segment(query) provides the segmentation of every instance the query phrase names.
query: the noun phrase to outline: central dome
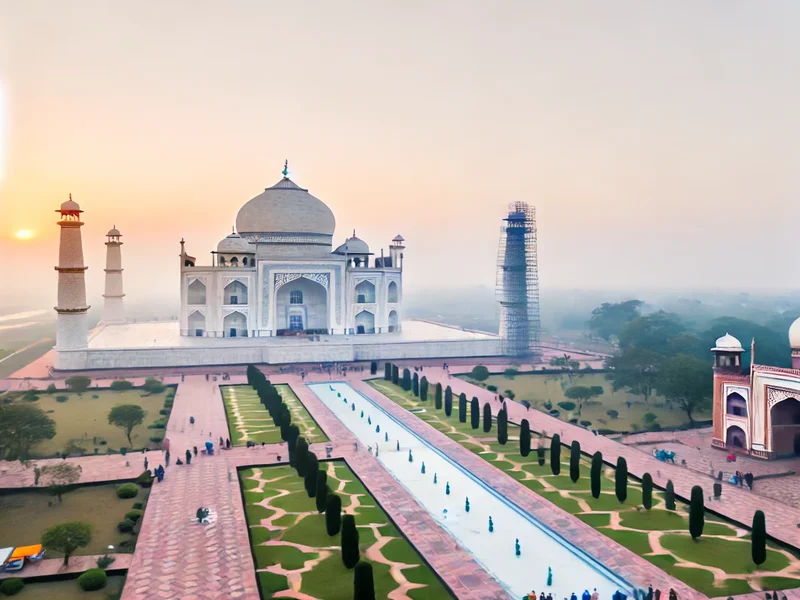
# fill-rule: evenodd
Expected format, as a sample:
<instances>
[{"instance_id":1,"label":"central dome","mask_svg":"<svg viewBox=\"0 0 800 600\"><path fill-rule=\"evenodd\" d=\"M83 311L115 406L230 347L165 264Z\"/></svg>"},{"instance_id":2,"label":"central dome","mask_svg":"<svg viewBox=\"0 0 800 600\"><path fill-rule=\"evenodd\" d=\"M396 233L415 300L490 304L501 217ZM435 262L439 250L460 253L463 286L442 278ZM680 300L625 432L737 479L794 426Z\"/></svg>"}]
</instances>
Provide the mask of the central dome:
<instances>
[{"instance_id":1,"label":"central dome","mask_svg":"<svg viewBox=\"0 0 800 600\"><path fill-rule=\"evenodd\" d=\"M312 234L332 236L335 229L335 219L333 213L325 203L308 193L307 189L301 188L285 176L283 179L246 203L239 211L236 221L236 229L242 236L264 234Z\"/></svg>"}]
</instances>

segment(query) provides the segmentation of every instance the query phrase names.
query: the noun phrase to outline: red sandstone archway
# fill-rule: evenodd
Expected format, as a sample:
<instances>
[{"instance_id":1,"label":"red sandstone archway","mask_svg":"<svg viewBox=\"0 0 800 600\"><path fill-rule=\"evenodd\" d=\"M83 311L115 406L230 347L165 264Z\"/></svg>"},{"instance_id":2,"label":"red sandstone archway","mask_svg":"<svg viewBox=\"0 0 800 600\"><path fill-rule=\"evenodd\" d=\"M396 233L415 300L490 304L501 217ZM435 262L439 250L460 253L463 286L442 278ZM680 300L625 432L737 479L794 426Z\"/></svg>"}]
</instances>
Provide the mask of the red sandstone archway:
<instances>
[{"instance_id":1,"label":"red sandstone archway","mask_svg":"<svg viewBox=\"0 0 800 600\"><path fill-rule=\"evenodd\" d=\"M800 455L800 401L794 398L787 398L775 404L770 410L771 442L771 450L777 456L795 456Z\"/></svg>"},{"instance_id":2,"label":"red sandstone archway","mask_svg":"<svg viewBox=\"0 0 800 600\"><path fill-rule=\"evenodd\" d=\"M731 447L745 449L747 445L746 435L744 431L741 427L733 425L733 426L728 427L726 435L726 445Z\"/></svg>"}]
</instances>

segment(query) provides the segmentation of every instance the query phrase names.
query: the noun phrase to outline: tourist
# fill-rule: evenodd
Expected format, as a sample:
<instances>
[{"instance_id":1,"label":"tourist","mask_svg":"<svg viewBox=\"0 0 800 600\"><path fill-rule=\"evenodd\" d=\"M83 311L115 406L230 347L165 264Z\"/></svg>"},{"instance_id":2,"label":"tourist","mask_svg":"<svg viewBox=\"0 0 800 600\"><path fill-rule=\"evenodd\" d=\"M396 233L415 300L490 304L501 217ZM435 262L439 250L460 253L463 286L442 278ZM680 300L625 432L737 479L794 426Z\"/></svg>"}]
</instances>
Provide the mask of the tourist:
<instances>
[{"instance_id":1,"label":"tourist","mask_svg":"<svg viewBox=\"0 0 800 600\"><path fill-rule=\"evenodd\" d=\"M190 416L189 421L190 425L194 425L195 423L195 418L192 416Z\"/></svg>"},{"instance_id":2,"label":"tourist","mask_svg":"<svg viewBox=\"0 0 800 600\"><path fill-rule=\"evenodd\" d=\"M653 600L654 596L654 591L652 585L653 584L649 584L648 589L646 596L646 600Z\"/></svg>"},{"instance_id":3,"label":"tourist","mask_svg":"<svg viewBox=\"0 0 800 600\"><path fill-rule=\"evenodd\" d=\"M261 443L261 447L264 448L265 446L265 442L262 441Z\"/></svg>"},{"instance_id":4,"label":"tourist","mask_svg":"<svg viewBox=\"0 0 800 600\"><path fill-rule=\"evenodd\" d=\"M577 600L577 595L573 592L570 597L570 600Z\"/></svg>"},{"instance_id":5,"label":"tourist","mask_svg":"<svg viewBox=\"0 0 800 600\"><path fill-rule=\"evenodd\" d=\"M193 453L195 457L198 455L198 450L197 446L194 446L193 449Z\"/></svg>"},{"instance_id":6,"label":"tourist","mask_svg":"<svg viewBox=\"0 0 800 600\"><path fill-rule=\"evenodd\" d=\"M532 591L528 594L527 595L527 600L537 600L536 592L534 590L530 590Z\"/></svg>"},{"instance_id":7,"label":"tourist","mask_svg":"<svg viewBox=\"0 0 800 600\"><path fill-rule=\"evenodd\" d=\"M591 595L588 590L589 589L585 589L581 597L582 599L583 600L590 600L591 596Z\"/></svg>"},{"instance_id":8,"label":"tourist","mask_svg":"<svg viewBox=\"0 0 800 600\"><path fill-rule=\"evenodd\" d=\"M231 443L229 438L226 438L226 440L225 445L226 449L230 449Z\"/></svg>"},{"instance_id":9,"label":"tourist","mask_svg":"<svg viewBox=\"0 0 800 600\"><path fill-rule=\"evenodd\" d=\"M599 595L596 588L594 588L591 596L591 600L599 600Z\"/></svg>"},{"instance_id":10,"label":"tourist","mask_svg":"<svg viewBox=\"0 0 800 600\"><path fill-rule=\"evenodd\" d=\"M219 445L221 449L224 445L224 441L221 435L219 438Z\"/></svg>"}]
</instances>

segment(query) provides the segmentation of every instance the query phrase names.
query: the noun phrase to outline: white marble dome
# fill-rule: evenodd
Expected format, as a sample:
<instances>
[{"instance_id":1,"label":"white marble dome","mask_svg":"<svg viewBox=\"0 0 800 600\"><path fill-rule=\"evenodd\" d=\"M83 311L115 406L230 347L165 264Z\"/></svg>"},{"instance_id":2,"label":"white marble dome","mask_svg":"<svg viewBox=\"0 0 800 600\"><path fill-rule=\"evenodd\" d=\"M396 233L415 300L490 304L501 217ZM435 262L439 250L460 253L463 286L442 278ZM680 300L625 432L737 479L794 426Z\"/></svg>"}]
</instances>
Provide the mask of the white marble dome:
<instances>
[{"instance_id":1,"label":"white marble dome","mask_svg":"<svg viewBox=\"0 0 800 600\"><path fill-rule=\"evenodd\" d=\"M361 255L370 253L369 248L367 243L356 236L354 231L352 237L346 239L345 243L339 246L334 252L338 254L357 254Z\"/></svg>"},{"instance_id":2,"label":"white marble dome","mask_svg":"<svg viewBox=\"0 0 800 600\"><path fill-rule=\"evenodd\" d=\"M72 200L71 193L68 200L61 204L60 211L75 211L82 212L78 203Z\"/></svg>"},{"instance_id":3,"label":"white marble dome","mask_svg":"<svg viewBox=\"0 0 800 600\"><path fill-rule=\"evenodd\" d=\"M800 349L800 318L799 318L793 322L789 329L789 342L792 349Z\"/></svg>"},{"instance_id":4,"label":"white marble dome","mask_svg":"<svg viewBox=\"0 0 800 600\"><path fill-rule=\"evenodd\" d=\"M107 234L107 236L121 236L121 234L119 230L115 227L113 227Z\"/></svg>"},{"instance_id":5,"label":"white marble dome","mask_svg":"<svg viewBox=\"0 0 800 600\"><path fill-rule=\"evenodd\" d=\"M328 206L286 177L245 204L239 211L236 221L236 228L241 235L260 234L318 234L332 236L335 229L335 217Z\"/></svg>"},{"instance_id":6,"label":"white marble dome","mask_svg":"<svg viewBox=\"0 0 800 600\"><path fill-rule=\"evenodd\" d=\"M237 233L233 232L218 243L217 250L218 253L254 253L254 247Z\"/></svg>"},{"instance_id":7,"label":"white marble dome","mask_svg":"<svg viewBox=\"0 0 800 600\"><path fill-rule=\"evenodd\" d=\"M728 333L725 334L725 335L717 339L714 347L711 351L728 351L726 352L744 351L740 341L736 338Z\"/></svg>"}]
</instances>

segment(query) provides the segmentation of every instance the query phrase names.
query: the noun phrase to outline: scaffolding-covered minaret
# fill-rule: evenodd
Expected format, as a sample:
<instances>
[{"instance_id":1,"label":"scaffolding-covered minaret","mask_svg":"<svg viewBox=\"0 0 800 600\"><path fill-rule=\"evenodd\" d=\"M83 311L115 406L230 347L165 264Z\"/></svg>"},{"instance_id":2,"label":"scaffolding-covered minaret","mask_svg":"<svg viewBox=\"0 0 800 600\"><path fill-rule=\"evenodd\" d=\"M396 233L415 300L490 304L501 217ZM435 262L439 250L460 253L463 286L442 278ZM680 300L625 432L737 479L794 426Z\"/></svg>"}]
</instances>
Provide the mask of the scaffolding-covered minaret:
<instances>
[{"instance_id":1,"label":"scaffolding-covered minaret","mask_svg":"<svg viewBox=\"0 0 800 600\"><path fill-rule=\"evenodd\" d=\"M82 211L77 203L73 201L70 193L69 200L63 203L57 212L62 216L58 224L60 228L59 263L55 268L58 273L58 298L56 307L57 317L56 350L66 350L85 349L88 344L88 327L87 312L90 307L86 303L85 272L88 267L84 266L82 247L81 228L83 224L80 215Z\"/></svg>"},{"instance_id":2,"label":"scaffolding-covered minaret","mask_svg":"<svg viewBox=\"0 0 800 600\"><path fill-rule=\"evenodd\" d=\"M524 202L514 202L509 205L509 211L502 228L498 251L496 293L501 307L500 324L500 334L503 340L504 354L511 356L536 356L540 355L539 340L540 328L539 305L539 292L536 219L534 207Z\"/></svg>"},{"instance_id":3,"label":"scaffolding-covered minaret","mask_svg":"<svg viewBox=\"0 0 800 600\"><path fill-rule=\"evenodd\" d=\"M114 226L107 234L107 240L105 244L107 246L105 275L105 284L103 322L109 324L125 322L123 299L124 297L123 288L121 256L121 232Z\"/></svg>"}]
</instances>

